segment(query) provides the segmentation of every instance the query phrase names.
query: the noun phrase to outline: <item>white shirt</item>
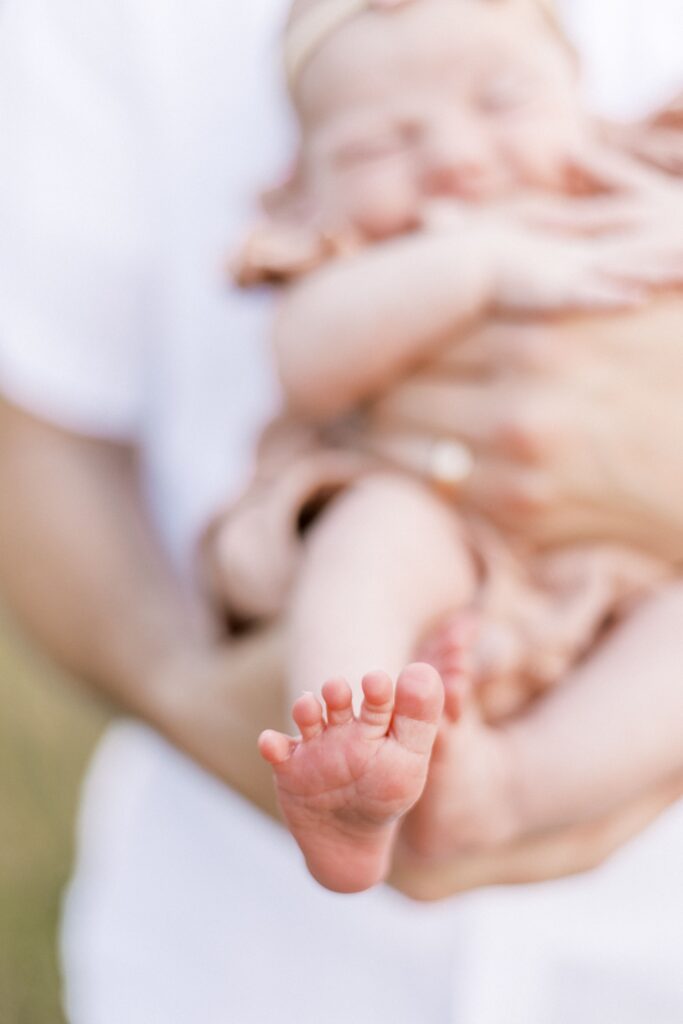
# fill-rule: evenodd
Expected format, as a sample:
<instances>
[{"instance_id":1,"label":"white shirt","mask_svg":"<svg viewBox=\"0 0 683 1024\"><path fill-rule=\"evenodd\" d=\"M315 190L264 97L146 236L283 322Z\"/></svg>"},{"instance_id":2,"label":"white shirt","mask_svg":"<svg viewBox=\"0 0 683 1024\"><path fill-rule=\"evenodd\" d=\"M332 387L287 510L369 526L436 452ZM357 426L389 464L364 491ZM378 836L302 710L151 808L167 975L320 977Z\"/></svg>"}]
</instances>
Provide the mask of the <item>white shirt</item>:
<instances>
[{"instance_id":1,"label":"white shirt","mask_svg":"<svg viewBox=\"0 0 683 1024\"><path fill-rule=\"evenodd\" d=\"M0 14L0 387L17 402L67 427L101 436L136 440L142 448L150 503L170 551L183 564L202 521L246 478L255 436L278 402L267 355L266 309L260 299L229 292L221 268L250 215L253 194L288 162L293 138L277 75L277 31L287 0L6 0ZM674 814L601 874L574 882L474 897L433 908L413 907L384 889L350 901L321 892L305 875L296 849L284 834L142 727L123 725L109 733L89 778L82 817L78 870L69 902L64 944L72 1024L263 1024L267 1020L355 1024L552 1024L579 1019L585 1024L681 1024L683 995L673 960L659 957L657 946L675 950L682 888L672 853L683 838L683 816ZM634 116L683 89L679 47L683 32L683 0L563 0L568 26L586 58L586 89L596 110L610 116ZM623 912L633 904L634 878L639 882L638 929ZM585 916L596 922L587 960ZM607 973L591 976L604 956L610 956ZM575 982L589 977L590 1000Z\"/></svg>"},{"instance_id":2,"label":"white shirt","mask_svg":"<svg viewBox=\"0 0 683 1024\"><path fill-rule=\"evenodd\" d=\"M229 288L226 264L253 212L257 191L282 171L290 145L291 128L278 73L277 30L286 8L285 0L251 0L243 5L207 0L165 3L92 0L6 0L0 40L0 385L16 400L78 431L139 440L145 456L150 492L159 525L176 555L184 554L205 515L246 479L254 436L277 400L268 360L264 301Z\"/></svg>"}]
</instances>

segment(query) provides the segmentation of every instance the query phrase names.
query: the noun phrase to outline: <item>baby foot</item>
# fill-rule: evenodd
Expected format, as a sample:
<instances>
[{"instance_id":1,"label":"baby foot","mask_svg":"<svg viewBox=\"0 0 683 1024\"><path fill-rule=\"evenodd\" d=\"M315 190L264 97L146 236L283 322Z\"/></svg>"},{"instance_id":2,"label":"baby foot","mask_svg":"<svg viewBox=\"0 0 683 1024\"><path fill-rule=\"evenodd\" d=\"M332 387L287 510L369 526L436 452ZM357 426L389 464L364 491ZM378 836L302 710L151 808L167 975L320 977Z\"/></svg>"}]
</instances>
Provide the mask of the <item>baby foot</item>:
<instances>
[{"instance_id":1,"label":"baby foot","mask_svg":"<svg viewBox=\"0 0 683 1024\"><path fill-rule=\"evenodd\" d=\"M443 680L445 693L444 713L434 746L426 785L420 801L407 817L402 829L402 838L413 853L428 860L448 859L466 851L481 850L512 839L515 831L513 791L510 757L504 731L488 726L483 720L473 693L470 652L477 632L476 622L470 616L457 619L435 637L421 653L437 668Z\"/></svg>"},{"instance_id":2,"label":"baby foot","mask_svg":"<svg viewBox=\"0 0 683 1024\"><path fill-rule=\"evenodd\" d=\"M325 720L320 702L311 694L303 695L293 707L293 717L302 734L300 741L268 730L259 739L260 754L273 766L280 805L286 822L302 850L311 873L325 888L346 893L363 891L383 880L388 871L399 821L421 796L443 705L443 684L434 668L419 664L406 668L397 681L395 696L392 680L380 671L367 675L363 681L364 700L359 717L353 711L351 690L346 680L331 680L322 688L328 716Z\"/></svg>"}]
</instances>

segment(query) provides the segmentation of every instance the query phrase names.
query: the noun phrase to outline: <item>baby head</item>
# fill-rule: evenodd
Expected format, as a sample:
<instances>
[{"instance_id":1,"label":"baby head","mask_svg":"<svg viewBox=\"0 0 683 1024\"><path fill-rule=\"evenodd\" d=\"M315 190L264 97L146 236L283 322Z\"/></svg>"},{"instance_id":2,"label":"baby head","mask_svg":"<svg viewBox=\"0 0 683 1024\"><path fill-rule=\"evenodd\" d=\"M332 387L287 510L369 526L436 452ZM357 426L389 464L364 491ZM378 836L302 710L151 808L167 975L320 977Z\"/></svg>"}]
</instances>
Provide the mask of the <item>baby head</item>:
<instances>
[{"instance_id":1,"label":"baby head","mask_svg":"<svg viewBox=\"0 0 683 1024\"><path fill-rule=\"evenodd\" d=\"M308 202L327 226L353 226L369 239L387 237L415 226L425 199L442 196L472 201L501 198L517 187L560 189L564 184L567 158L587 127L580 103L576 58L542 0L295 0L285 45L292 95L301 128L299 181Z\"/></svg>"}]
</instances>

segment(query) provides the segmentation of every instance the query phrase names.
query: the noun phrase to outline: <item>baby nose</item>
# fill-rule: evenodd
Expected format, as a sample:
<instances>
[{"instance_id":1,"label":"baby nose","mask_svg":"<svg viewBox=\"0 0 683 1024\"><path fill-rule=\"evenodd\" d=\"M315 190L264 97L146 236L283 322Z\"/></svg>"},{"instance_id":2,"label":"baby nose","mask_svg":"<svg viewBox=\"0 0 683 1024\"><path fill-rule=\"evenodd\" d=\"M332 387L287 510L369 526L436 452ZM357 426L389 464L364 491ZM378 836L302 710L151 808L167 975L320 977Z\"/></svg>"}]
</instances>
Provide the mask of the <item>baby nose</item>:
<instances>
[{"instance_id":1,"label":"baby nose","mask_svg":"<svg viewBox=\"0 0 683 1024\"><path fill-rule=\"evenodd\" d=\"M483 137L472 127L464 125L445 127L426 143L423 164L423 189L430 196L451 196L468 199L482 198L487 194L492 177L491 155Z\"/></svg>"}]
</instances>

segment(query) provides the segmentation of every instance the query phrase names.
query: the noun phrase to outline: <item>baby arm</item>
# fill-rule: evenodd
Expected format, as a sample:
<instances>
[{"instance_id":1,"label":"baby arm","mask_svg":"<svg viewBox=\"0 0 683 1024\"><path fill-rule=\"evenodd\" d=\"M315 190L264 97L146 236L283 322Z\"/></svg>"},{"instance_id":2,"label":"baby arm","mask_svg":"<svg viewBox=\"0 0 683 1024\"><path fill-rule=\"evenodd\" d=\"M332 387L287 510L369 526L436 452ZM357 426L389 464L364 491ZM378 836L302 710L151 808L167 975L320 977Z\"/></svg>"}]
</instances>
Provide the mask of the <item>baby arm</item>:
<instances>
[{"instance_id":1,"label":"baby arm","mask_svg":"<svg viewBox=\"0 0 683 1024\"><path fill-rule=\"evenodd\" d=\"M491 292L485 248L475 240L457 242L453 232L415 234L372 246L328 265L292 285L284 296L275 325L275 348L281 376L291 407L306 417L325 419L344 413L365 398L380 391L419 360L425 358L464 325L483 311Z\"/></svg>"},{"instance_id":2,"label":"baby arm","mask_svg":"<svg viewBox=\"0 0 683 1024\"><path fill-rule=\"evenodd\" d=\"M634 285L643 257L639 240L582 240L533 232L511 211L495 208L492 212L455 215L428 230L375 245L326 266L290 286L283 299L275 325L275 351L286 396L293 411L306 418L325 420L344 414L361 402L378 394L419 363L426 360L487 311L542 315L628 308L646 301L643 289Z\"/></svg>"},{"instance_id":3,"label":"baby arm","mask_svg":"<svg viewBox=\"0 0 683 1024\"><path fill-rule=\"evenodd\" d=\"M453 512L425 488L406 478L376 474L340 496L313 527L290 609L289 652L291 682L295 694L309 690L295 702L292 715L302 737L296 741L277 733L266 733L261 740L261 752L274 768L280 808L316 879L331 889L348 892L366 888L386 877L400 821L421 795L445 697L442 681L427 664L406 667L421 633L448 610L470 602L475 584L471 555ZM315 694L321 692L326 705L326 717Z\"/></svg>"}]
</instances>

